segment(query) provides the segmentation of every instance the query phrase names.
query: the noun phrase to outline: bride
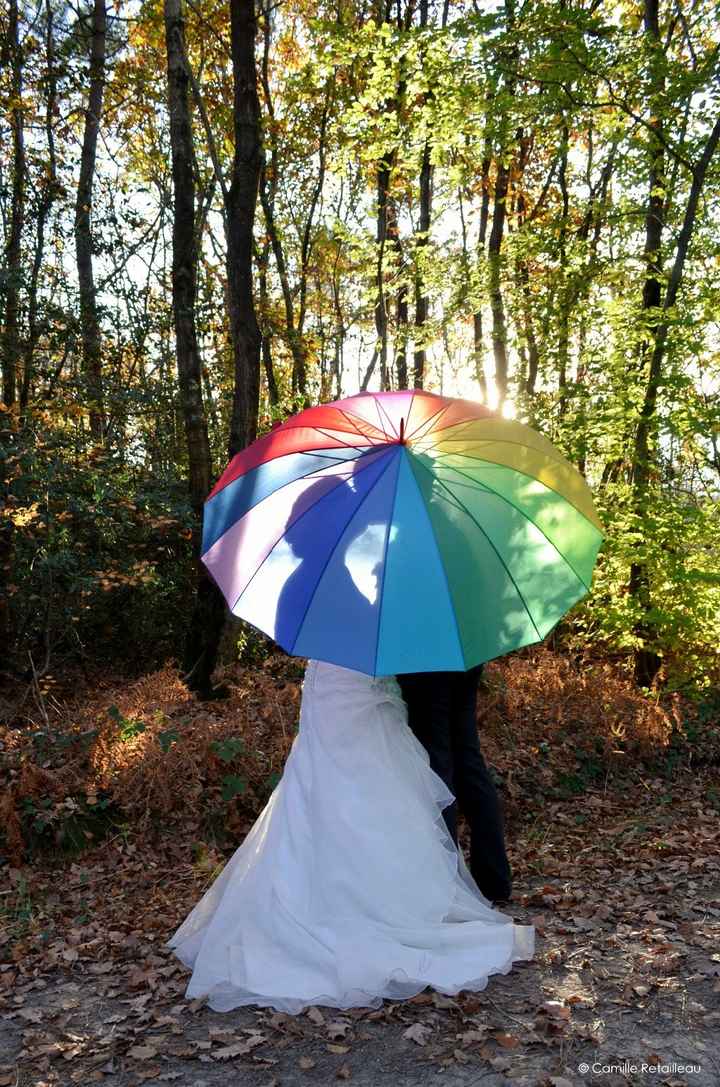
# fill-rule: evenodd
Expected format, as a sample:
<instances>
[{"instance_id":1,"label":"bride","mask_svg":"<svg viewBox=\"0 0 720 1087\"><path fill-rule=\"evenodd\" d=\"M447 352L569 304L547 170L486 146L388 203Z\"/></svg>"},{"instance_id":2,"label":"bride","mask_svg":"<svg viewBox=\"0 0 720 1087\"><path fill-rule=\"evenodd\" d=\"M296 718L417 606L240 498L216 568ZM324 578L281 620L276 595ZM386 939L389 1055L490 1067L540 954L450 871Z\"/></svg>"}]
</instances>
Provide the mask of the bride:
<instances>
[{"instance_id":1,"label":"bride","mask_svg":"<svg viewBox=\"0 0 720 1087\"><path fill-rule=\"evenodd\" d=\"M193 971L185 994L189 998L207 996L209 1006L220 1013L248 1003L294 1014L310 1005L378 1007L385 998L408 998L430 986L444 994L483 989L492 973L508 973L515 961L533 958L534 927L517 925L492 907L479 891L446 828L441 811L455 799L430 766L427 754L408 726L406 707L394 677L376 678L328 663L309 661L304 680L299 728L279 783L242 845L166 945Z\"/></svg>"}]
</instances>

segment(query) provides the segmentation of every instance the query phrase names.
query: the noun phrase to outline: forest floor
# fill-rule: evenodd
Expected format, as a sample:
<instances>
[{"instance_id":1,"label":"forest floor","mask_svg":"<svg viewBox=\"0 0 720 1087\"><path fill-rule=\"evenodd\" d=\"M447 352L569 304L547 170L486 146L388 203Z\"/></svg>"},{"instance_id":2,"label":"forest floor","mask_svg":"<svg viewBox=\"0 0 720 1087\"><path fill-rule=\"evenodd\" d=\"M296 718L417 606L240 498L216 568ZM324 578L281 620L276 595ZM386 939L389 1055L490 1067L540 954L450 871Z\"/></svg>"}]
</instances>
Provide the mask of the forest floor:
<instances>
[{"instance_id":1,"label":"forest floor","mask_svg":"<svg viewBox=\"0 0 720 1087\"><path fill-rule=\"evenodd\" d=\"M522 804L508 803L508 836L515 877L515 900L503 912L536 927L536 958L490 980L485 991L450 998L428 991L409 1001L342 1013L317 1007L298 1017L250 1008L219 1014L183 996L189 973L163 945L209 882L208 868L190 860L190 842L175 841L165 849L155 839L126 827L77 855L8 865L9 880L2 892L6 940L0 944L0 1087L49 1087L103 1083L111 1087L170 1082L183 1087L290 1087L348 1081L367 1087L566 1087L577 1084L711 1087L720 1082L720 776L713 762L652 770L639 765L565 791L527 788Z\"/></svg>"}]
</instances>

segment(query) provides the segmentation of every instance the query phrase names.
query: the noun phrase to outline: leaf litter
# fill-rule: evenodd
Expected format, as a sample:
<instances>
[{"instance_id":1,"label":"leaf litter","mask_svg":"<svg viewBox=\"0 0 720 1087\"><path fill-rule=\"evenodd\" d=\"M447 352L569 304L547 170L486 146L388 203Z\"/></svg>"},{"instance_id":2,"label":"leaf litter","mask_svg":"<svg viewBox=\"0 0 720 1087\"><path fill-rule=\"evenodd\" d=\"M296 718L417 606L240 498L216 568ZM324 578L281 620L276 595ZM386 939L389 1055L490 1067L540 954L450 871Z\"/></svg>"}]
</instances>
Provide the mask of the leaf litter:
<instances>
[{"instance_id":1,"label":"leaf litter","mask_svg":"<svg viewBox=\"0 0 720 1087\"><path fill-rule=\"evenodd\" d=\"M227 1085L229 1066L254 1086L348 1079L375 1087L379 1068L399 1082L437 1084L452 1069L453 1083L474 1083L480 1073L517 1087L562 1087L577 1082L580 1061L645 1061L663 1066L700 1064L701 1073L649 1073L642 1083L700 1087L720 1082L720 858L717 762L711 759L666 773L641 760L584 782L581 792L557 790L558 774L569 773L568 711L547 704L547 682L544 723L537 686L532 718L519 725L513 715L528 712L530 695L500 684L508 675L498 668L482 705L486 757L500 770L515 882L515 902L503 911L537 928L536 958L490 980L485 991L447 996L427 990L409 1001L344 1012L314 1006L298 1017L251 1007L220 1015L183 996L189 973L162 944L212 880L228 853L212 843L200 824L171 809L164 836L153 835L150 822L90 846L76 859L21 860L9 867L0 968L0 1087L98 1083L128 1087L147 1082ZM274 717L292 680L264 675L253 694L235 697L250 715L243 730L246 752L266 749L262 773L279 762L291 738L291 719ZM179 694L173 686L163 698L149 676L121 710L143 716L145 703L155 698L166 714L177 714ZM246 765L251 789L233 801L229 828L239 839L250 824L262 792ZM129 795L141 796L139 762L120 782ZM549 760L539 757L540 735L551 736L553 726L559 737ZM647 741L661 742L646 720Z\"/></svg>"}]
</instances>

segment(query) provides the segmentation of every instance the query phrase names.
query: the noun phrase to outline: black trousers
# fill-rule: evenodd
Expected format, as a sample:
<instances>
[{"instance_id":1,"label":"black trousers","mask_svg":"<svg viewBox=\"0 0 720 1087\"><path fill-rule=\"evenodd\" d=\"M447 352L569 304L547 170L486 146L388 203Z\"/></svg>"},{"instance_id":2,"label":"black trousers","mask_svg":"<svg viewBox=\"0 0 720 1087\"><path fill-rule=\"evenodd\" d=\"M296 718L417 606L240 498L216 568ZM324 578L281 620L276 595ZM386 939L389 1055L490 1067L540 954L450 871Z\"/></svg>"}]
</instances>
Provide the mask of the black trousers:
<instances>
[{"instance_id":1,"label":"black trousers","mask_svg":"<svg viewBox=\"0 0 720 1087\"><path fill-rule=\"evenodd\" d=\"M403 697L408 707L408 722L415 735L428 752L431 766L457 798L457 802L444 810L445 822L456 843L458 806L469 824L471 837L470 870L482 893L490 900L506 899L511 896L512 874L505 847L503 822L497 792L480 749L476 720L476 700L478 683L482 670L481 665L466 672L409 673L396 675Z\"/></svg>"}]
</instances>

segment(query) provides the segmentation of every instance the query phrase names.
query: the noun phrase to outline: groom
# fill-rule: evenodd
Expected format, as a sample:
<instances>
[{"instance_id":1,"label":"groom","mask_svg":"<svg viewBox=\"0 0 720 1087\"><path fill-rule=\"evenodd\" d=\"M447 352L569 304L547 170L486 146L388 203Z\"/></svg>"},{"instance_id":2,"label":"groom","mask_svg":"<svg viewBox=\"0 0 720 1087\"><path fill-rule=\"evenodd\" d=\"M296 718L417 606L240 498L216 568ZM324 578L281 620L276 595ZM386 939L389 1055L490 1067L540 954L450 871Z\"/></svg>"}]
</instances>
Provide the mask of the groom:
<instances>
[{"instance_id":1,"label":"groom","mask_svg":"<svg viewBox=\"0 0 720 1087\"><path fill-rule=\"evenodd\" d=\"M495 903L511 899L512 875L505 848L503 826L497 793L480 750L476 722L476 695L483 666L479 665L466 672L431 672L399 674L397 680L408 709L408 722L415 735L428 752L431 767L458 799L443 812L449 832L457 844L457 812L459 807L469 824L471 835L470 871L484 896Z\"/></svg>"}]
</instances>

